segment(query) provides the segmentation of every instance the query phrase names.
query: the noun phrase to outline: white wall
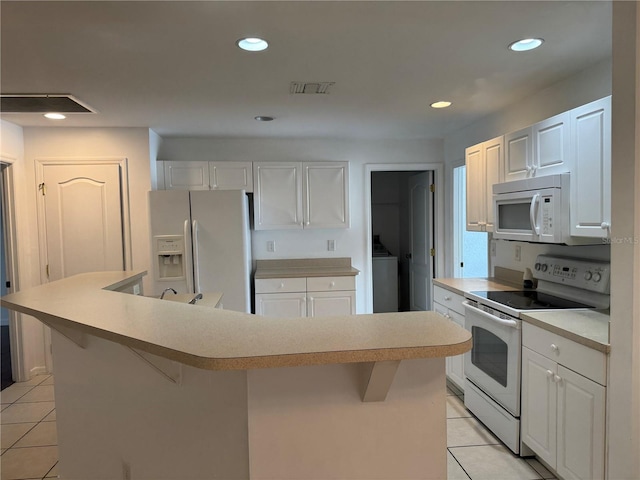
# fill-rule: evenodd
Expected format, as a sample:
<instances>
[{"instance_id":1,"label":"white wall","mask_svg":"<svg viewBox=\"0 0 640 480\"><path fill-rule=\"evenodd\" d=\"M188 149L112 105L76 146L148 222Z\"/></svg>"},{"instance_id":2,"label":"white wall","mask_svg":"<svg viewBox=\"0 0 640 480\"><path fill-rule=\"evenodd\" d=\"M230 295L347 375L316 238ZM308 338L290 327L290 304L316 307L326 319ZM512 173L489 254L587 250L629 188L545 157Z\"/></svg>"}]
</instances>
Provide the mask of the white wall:
<instances>
[{"instance_id":1,"label":"white wall","mask_svg":"<svg viewBox=\"0 0 640 480\"><path fill-rule=\"evenodd\" d=\"M253 139L165 138L161 147L158 160L187 161L348 161L350 170L350 205L351 227L347 229L286 231L257 231L252 234L254 259L338 257L351 257L353 266L362 272L357 278L357 313L367 312L365 290L370 273L366 259L369 234L365 214L365 164L387 163L443 163L443 149L441 140L356 140L324 139ZM275 240L276 250L273 254L266 251L267 240ZM327 251L328 239L336 240L336 252Z\"/></svg>"}]
</instances>

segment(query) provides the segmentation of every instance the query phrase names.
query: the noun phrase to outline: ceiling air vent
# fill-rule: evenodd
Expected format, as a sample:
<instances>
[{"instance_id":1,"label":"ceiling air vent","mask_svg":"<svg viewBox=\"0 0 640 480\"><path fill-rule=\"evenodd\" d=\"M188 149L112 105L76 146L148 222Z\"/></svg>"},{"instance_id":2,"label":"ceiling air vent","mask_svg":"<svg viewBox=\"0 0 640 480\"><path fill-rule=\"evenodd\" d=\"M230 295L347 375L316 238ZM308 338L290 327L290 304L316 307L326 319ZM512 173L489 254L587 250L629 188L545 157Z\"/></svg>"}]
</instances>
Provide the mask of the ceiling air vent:
<instances>
[{"instance_id":1,"label":"ceiling air vent","mask_svg":"<svg viewBox=\"0 0 640 480\"><path fill-rule=\"evenodd\" d=\"M335 84L335 82L291 82L290 87L290 94L329 94L329 88Z\"/></svg>"},{"instance_id":2,"label":"ceiling air vent","mask_svg":"<svg viewBox=\"0 0 640 480\"><path fill-rule=\"evenodd\" d=\"M65 94L0 94L0 111L4 113L44 113L48 112L67 113L95 113L95 110L82 103L77 99L71 95Z\"/></svg>"}]
</instances>

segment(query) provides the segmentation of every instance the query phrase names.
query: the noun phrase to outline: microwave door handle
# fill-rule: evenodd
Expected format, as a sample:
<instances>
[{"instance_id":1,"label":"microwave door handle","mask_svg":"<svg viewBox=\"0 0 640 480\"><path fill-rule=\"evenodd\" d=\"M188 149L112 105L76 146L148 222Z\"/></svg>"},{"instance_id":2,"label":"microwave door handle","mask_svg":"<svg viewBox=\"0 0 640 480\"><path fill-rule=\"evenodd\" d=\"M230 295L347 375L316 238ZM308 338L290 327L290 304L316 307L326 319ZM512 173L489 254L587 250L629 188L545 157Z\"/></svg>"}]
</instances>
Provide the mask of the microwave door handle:
<instances>
[{"instance_id":1,"label":"microwave door handle","mask_svg":"<svg viewBox=\"0 0 640 480\"><path fill-rule=\"evenodd\" d=\"M540 198L540 194L537 193L533 195L530 206L530 222L532 230L536 235L540 235L540 228L537 224L536 219L537 207L539 203Z\"/></svg>"},{"instance_id":2,"label":"microwave door handle","mask_svg":"<svg viewBox=\"0 0 640 480\"><path fill-rule=\"evenodd\" d=\"M509 327L518 329L519 323L515 320L503 319L483 311L474 306L468 301L463 302L464 307L473 310L477 314L497 324L503 325Z\"/></svg>"}]
</instances>

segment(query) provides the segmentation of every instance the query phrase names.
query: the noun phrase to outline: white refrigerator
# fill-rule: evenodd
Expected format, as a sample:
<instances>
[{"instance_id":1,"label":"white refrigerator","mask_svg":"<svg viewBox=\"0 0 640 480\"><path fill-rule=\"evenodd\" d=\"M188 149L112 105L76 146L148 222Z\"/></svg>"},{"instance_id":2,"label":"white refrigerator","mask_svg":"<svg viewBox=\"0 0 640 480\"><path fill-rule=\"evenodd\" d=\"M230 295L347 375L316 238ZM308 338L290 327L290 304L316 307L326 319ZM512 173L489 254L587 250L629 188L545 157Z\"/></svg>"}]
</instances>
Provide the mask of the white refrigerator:
<instances>
[{"instance_id":1,"label":"white refrigerator","mask_svg":"<svg viewBox=\"0 0 640 480\"><path fill-rule=\"evenodd\" d=\"M153 295L160 295L166 288L173 288L179 293L194 293L223 292L222 303L225 309L251 313L250 275L251 269L251 250L248 205L248 198L243 190L184 191L180 190L149 191L149 204L152 245Z\"/></svg>"}]
</instances>

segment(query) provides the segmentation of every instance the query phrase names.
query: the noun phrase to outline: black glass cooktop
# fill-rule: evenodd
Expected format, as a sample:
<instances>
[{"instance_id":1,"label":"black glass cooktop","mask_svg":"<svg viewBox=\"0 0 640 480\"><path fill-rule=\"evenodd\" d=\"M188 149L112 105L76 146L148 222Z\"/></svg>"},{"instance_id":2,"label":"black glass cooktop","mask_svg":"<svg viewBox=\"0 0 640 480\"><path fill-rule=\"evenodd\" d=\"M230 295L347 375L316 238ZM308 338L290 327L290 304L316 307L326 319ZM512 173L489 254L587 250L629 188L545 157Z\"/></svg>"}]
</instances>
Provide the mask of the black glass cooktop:
<instances>
[{"instance_id":1,"label":"black glass cooktop","mask_svg":"<svg viewBox=\"0 0 640 480\"><path fill-rule=\"evenodd\" d=\"M532 290L529 291L473 291L472 293L478 296L507 306L514 309L521 310L552 309L565 309L596 308L588 305Z\"/></svg>"}]
</instances>

